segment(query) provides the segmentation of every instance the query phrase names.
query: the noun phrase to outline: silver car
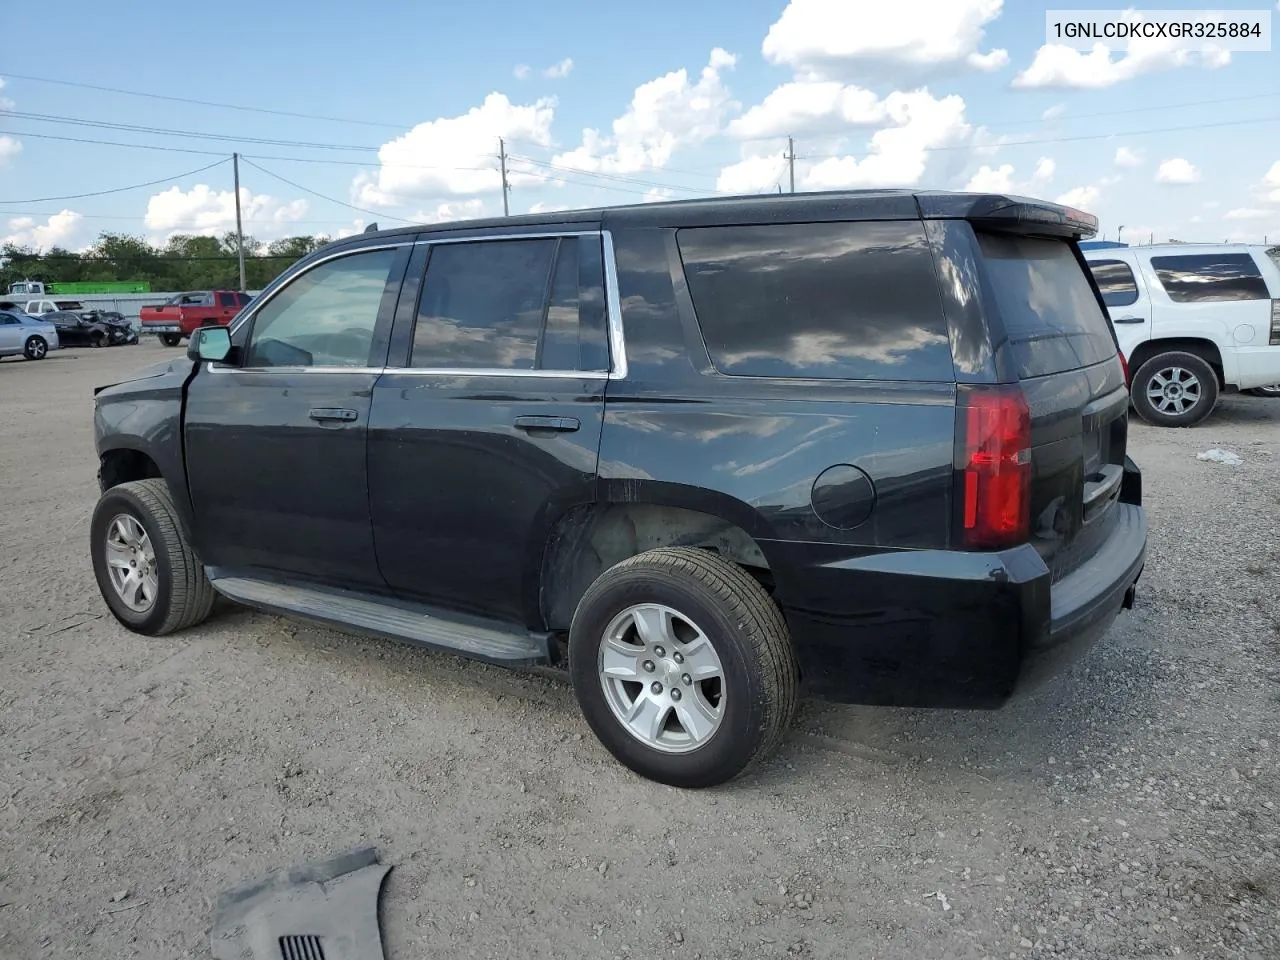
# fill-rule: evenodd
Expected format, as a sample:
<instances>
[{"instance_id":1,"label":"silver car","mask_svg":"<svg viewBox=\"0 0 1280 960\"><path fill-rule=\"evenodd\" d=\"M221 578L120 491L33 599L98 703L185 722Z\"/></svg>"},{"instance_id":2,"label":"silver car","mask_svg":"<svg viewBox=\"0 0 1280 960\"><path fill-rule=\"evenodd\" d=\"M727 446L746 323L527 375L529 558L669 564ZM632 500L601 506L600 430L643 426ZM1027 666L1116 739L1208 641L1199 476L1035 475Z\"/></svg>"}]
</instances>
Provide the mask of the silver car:
<instances>
[{"instance_id":1,"label":"silver car","mask_svg":"<svg viewBox=\"0 0 1280 960\"><path fill-rule=\"evenodd\" d=\"M0 358L12 355L21 355L30 360L39 360L44 358L50 349L58 349L60 345L56 326L36 318L13 311L0 311Z\"/></svg>"}]
</instances>

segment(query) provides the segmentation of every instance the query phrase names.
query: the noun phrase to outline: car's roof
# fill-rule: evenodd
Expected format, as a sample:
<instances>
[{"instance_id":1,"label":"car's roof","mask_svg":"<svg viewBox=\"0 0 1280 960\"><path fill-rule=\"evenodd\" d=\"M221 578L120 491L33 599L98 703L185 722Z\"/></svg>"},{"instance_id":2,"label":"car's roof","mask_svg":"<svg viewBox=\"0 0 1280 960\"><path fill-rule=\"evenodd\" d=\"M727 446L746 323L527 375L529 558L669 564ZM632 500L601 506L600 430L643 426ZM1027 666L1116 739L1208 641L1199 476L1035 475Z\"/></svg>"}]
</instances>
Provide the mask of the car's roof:
<instances>
[{"instance_id":1,"label":"car's roof","mask_svg":"<svg viewBox=\"0 0 1280 960\"><path fill-rule=\"evenodd\" d=\"M1220 243L1176 243L1167 243L1136 245L1126 247L1090 248L1082 251L1086 259L1101 259L1114 258L1117 254L1132 253L1144 253L1158 255L1181 254L1192 255L1234 252L1266 251L1274 248L1276 244Z\"/></svg>"},{"instance_id":2,"label":"car's roof","mask_svg":"<svg viewBox=\"0 0 1280 960\"><path fill-rule=\"evenodd\" d=\"M1014 210L1033 210L1069 219L1089 236L1096 228L1096 220L1087 214L1045 201L1011 195L899 189L879 189L721 197L638 204L415 225L372 231L335 241L334 246L422 234L478 233L488 231L533 232L538 228L661 226L686 227L705 225L749 224L851 220L878 220L1007 216Z\"/></svg>"}]
</instances>

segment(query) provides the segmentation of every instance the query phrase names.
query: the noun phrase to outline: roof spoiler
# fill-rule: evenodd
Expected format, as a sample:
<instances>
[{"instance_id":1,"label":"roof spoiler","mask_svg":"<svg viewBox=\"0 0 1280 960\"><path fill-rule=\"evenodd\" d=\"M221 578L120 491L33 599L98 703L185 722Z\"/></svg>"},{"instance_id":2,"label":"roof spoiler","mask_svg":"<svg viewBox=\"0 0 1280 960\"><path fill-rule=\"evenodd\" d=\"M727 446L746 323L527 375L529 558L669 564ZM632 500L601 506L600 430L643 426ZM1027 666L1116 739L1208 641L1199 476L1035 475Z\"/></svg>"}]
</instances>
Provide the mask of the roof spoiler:
<instances>
[{"instance_id":1,"label":"roof spoiler","mask_svg":"<svg viewBox=\"0 0 1280 960\"><path fill-rule=\"evenodd\" d=\"M1012 196L955 193L951 194L921 194L917 196L921 216L926 219L962 219L1003 232L1050 235L1084 240L1097 234L1098 220L1096 216L1074 208L1035 199Z\"/></svg>"}]
</instances>

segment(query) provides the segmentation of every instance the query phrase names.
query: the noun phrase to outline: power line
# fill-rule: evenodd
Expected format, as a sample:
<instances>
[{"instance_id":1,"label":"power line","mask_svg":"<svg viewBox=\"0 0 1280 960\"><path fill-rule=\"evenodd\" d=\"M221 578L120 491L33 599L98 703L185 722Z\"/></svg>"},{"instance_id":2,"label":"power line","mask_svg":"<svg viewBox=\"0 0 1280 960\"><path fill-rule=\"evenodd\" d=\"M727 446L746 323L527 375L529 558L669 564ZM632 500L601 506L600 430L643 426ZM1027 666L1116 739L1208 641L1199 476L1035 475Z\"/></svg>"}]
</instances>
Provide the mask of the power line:
<instances>
[{"instance_id":1,"label":"power line","mask_svg":"<svg viewBox=\"0 0 1280 960\"><path fill-rule=\"evenodd\" d=\"M242 157L248 165L280 181L320 199L375 217L384 217L411 225L414 221L384 213L379 213L344 202L320 193L270 171L246 157Z\"/></svg>"},{"instance_id":2,"label":"power line","mask_svg":"<svg viewBox=\"0 0 1280 960\"><path fill-rule=\"evenodd\" d=\"M4 204L35 203L70 200L101 196L124 192L169 182L201 173L227 162L230 158L228 157L195 170L142 183L111 189L80 194L15 200L5 200L0 202Z\"/></svg>"},{"instance_id":3,"label":"power line","mask_svg":"<svg viewBox=\"0 0 1280 960\"><path fill-rule=\"evenodd\" d=\"M657 182L655 181L596 171L583 170L578 168L565 166L520 155L508 155L510 159L520 160L540 167L571 174L589 176L616 182L692 192L700 192L700 190L690 187Z\"/></svg>"},{"instance_id":4,"label":"power line","mask_svg":"<svg viewBox=\"0 0 1280 960\"><path fill-rule=\"evenodd\" d=\"M272 115L384 128L409 128L414 124L390 123L303 113L228 103L124 89L59 79L14 73L6 69L5 76L11 78L138 97L150 99Z\"/></svg>"}]
</instances>

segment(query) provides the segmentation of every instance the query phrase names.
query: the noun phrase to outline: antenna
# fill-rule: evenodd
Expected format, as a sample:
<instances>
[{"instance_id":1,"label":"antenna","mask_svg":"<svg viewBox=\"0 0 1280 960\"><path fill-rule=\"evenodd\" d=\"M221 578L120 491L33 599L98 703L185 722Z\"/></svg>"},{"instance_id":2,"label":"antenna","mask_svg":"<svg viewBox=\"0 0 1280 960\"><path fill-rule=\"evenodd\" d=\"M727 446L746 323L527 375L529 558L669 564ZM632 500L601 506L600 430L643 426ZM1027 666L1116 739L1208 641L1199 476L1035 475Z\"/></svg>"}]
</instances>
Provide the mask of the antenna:
<instances>
[{"instance_id":1,"label":"antenna","mask_svg":"<svg viewBox=\"0 0 1280 960\"><path fill-rule=\"evenodd\" d=\"M363 232L367 234L370 233L377 232L379 228L377 222L373 222L367 226Z\"/></svg>"}]
</instances>

